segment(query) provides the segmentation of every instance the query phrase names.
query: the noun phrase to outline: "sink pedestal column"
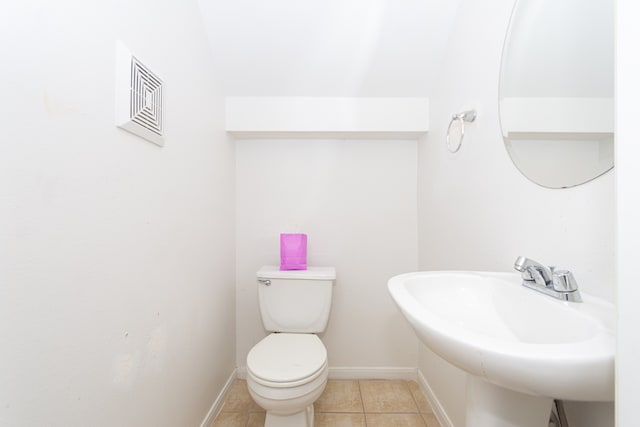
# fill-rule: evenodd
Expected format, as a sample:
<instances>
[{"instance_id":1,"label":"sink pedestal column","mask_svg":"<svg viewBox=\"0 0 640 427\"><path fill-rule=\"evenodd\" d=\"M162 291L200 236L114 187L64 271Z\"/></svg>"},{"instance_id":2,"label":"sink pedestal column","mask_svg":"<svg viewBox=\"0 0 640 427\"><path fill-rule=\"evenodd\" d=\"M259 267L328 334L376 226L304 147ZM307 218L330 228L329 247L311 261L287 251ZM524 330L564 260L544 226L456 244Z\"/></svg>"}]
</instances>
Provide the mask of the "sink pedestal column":
<instances>
[{"instance_id":1,"label":"sink pedestal column","mask_svg":"<svg viewBox=\"0 0 640 427\"><path fill-rule=\"evenodd\" d=\"M476 376L468 375L467 384L467 393L466 427L547 427L553 402L551 398L528 395L492 384Z\"/></svg>"}]
</instances>

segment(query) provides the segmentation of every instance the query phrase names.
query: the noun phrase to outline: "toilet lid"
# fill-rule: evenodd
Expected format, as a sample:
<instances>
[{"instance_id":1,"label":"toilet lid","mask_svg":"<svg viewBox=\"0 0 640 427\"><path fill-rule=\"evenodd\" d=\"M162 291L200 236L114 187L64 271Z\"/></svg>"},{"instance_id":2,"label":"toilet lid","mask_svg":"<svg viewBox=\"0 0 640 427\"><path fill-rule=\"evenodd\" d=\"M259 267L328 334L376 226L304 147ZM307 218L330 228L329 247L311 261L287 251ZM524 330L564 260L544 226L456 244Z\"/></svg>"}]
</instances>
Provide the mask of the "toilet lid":
<instances>
[{"instance_id":1,"label":"toilet lid","mask_svg":"<svg viewBox=\"0 0 640 427\"><path fill-rule=\"evenodd\" d=\"M286 383L295 382L312 376L326 365L327 357L326 349L320 339L315 334L289 333L272 333L253 347L247 357L247 369L256 377L272 383Z\"/></svg>"}]
</instances>

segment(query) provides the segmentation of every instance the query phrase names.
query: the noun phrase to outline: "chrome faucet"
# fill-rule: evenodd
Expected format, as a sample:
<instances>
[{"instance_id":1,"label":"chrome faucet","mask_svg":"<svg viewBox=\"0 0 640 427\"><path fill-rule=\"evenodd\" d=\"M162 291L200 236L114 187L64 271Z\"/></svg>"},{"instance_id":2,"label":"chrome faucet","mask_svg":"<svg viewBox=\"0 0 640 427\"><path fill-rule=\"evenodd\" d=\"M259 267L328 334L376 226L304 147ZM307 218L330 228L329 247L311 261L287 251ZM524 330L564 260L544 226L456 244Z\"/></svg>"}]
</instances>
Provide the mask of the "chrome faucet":
<instances>
[{"instance_id":1,"label":"chrome faucet","mask_svg":"<svg viewBox=\"0 0 640 427\"><path fill-rule=\"evenodd\" d=\"M567 270L556 270L555 267L547 267L533 260L520 256L514 262L514 268L518 271L522 273L522 285L558 299L574 302L582 302L576 281L572 273Z\"/></svg>"}]
</instances>

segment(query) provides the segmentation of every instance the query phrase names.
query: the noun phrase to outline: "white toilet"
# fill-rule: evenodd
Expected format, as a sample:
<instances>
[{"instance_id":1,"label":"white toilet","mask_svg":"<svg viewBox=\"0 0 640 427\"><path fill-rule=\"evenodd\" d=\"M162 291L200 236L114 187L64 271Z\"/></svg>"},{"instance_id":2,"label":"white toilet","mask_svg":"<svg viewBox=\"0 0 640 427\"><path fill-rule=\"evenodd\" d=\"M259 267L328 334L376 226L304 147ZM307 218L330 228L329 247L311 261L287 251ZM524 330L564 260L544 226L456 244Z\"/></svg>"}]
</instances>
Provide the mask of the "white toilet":
<instances>
[{"instance_id":1,"label":"white toilet","mask_svg":"<svg viewBox=\"0 0 640 427\"><path fill-rule=\"evenodd\" d=\"M327 352L322 342L316 334L325 330L330 313L333 285L336 275L334 267L310 267L306 270L280 271L278 266L264 266L257 272L259 304L263 323L266 330L272 333L256 344L247 355L247 383L249 391L256 403L267 411L265 427L312 427L314 415L313 403L322 393L326 385L328 374Z\"/></svg>"}]
</instances>

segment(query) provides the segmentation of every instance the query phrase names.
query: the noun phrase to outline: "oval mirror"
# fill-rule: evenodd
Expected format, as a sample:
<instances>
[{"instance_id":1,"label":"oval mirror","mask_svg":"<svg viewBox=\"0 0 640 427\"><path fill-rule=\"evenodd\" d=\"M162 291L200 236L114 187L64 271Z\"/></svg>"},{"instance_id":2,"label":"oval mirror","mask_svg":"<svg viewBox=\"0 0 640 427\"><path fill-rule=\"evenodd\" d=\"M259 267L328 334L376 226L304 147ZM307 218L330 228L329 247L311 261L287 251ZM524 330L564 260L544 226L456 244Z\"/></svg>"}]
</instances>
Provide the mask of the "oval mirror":
<instances>
[{"instance_id":1,"label":"oval mirror","mask_svg":"<svg viewBox=\"0 0 640 427\"><path fill-rule=\"evenodd\" d=\"M530 180L545 187L554 188L572 187L589 181L611 169L614 161L613 141L614 137L614 9L613 0L516 0L510 21L503 49L500 78L500 122L505 146L516 167Z\"/></svg>"}]
</instances>

